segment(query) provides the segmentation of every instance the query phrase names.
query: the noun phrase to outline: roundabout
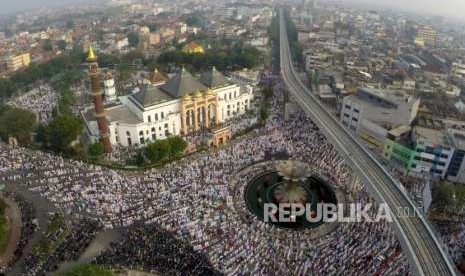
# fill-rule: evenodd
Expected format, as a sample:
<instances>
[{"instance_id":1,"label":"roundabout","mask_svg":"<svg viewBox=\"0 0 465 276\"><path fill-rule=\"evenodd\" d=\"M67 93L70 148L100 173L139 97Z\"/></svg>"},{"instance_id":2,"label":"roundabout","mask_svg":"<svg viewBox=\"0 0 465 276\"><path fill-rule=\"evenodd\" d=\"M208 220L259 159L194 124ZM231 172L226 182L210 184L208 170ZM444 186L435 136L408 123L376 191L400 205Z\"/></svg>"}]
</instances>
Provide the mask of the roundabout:
<instances>
[{"instance_id":1,"label":"roundabout","mask_svg":"<svg viewBox=\"0 0 465 276\"><path fill-rule=\"evenodd\" d=\"M244 193L244 199L250 212L256 215L257 218L263 221L268 222L282 228L297 230L317 228L324 223L317 205L320 204L337 204L338 202L335 192L329 183L303 163L287 160L285 161L280 161L274 166L275 168L264 172L252 178L248 183ZM291 213L291 207L297 205L304 206L307 210L302 214L298 215L290 214L290 221L283 221L276 219L284 215ZM276 207L277 207L270 211L270 207ZM272 222L271 217L276 220ZM277 208L282 205L284 208Z\"/></svg>"},{"instance_id":2,"label":"roundabout","mask_svg":"<svg viewBox=\"0 0 465 276\"><path fill-rule=\"evenodd\" d=\"M310 239L320 238L335 230L338 226L338 222L324 222L320 213L319 204L345 204L346 200L343 192L338 186L331 182L319 168L305 163L292 160L271 160L256 163L243 169L236 178L234 197L234 208L246 223L254 224L258 222L268 226L268 233L276 238L287 236L285 233L305 234ZM296 215L290 214L292 205L299 205L306 208L304 214ZM284 212L283 216L287 215L290 221L280 221L280 212ZM276 206L278 211L270 210L270 206ZM266 216L270 216L270 211L272 216L265 220Z\"/></svg>"}]
</instances>

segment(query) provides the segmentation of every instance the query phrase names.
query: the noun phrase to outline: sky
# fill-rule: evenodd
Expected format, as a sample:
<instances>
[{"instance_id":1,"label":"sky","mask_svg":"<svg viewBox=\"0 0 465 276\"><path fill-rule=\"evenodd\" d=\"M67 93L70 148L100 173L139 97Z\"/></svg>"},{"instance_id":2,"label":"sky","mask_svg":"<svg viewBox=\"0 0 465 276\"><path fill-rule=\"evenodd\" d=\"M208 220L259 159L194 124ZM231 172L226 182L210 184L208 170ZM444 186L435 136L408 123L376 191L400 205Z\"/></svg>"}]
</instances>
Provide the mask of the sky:
<instances>
[{"instance_id":1,"label":"sky","mask_svg":"<svg viewBox=\"0 0 465 276\"><path fill-rule=\"evenodd\" d=\"M84 2L95 2L97 1L85 0L0 0L0 13L4 14L19 11L29 10L38 8L42 7L46 7L61 6L69 4L76 4Z\"/></svg>"},{"instance_id":2,"label":"sky","mask_svg":"<svg viewBox=\"0 0 465 276\"><path fill-rule=\"evenodd\" d=\"M394 7L409 11L413 11L421 13L436 15L440 15L448 17L453 17L457 19L464 18L465 16L465 0L355 0L354 1L361 3L366 3L389 7ZM353 0L342 0L348 3Z\"/></svg>"},{"instance_id":3,"label":"sky","mask_svg":"<svg viewBox=\"0 0 465 276\"><path fill-rule=\"evenodd\" d=\"M353 1L379 5L401 8L402 9L414 11L431 14L436 14L458 18L465 18L465 0L341 0L344 2L349 2ZM26 10L47 6L53 6L79 3L84 1L91 2L91 0L0 0L0 13L8 13L16 11ZM214 1L216 0L209 0Z\"/></svg>"}]
</instances>

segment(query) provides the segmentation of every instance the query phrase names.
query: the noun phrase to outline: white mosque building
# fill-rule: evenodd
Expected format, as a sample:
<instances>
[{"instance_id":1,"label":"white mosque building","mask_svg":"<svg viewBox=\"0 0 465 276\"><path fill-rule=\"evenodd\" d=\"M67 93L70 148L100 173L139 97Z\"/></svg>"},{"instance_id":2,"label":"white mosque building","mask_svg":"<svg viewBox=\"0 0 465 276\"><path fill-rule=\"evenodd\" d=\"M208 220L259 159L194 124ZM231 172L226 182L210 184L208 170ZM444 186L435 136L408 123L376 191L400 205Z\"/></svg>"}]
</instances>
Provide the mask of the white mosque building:
<instances>
[{"instance_id":1,"label":"white mosque building","mask_svg":"<svg viewBox=\"0 0 465 276\"><path fill-rule=\"evenodd\" d=\"M253 88L249 85L237 83L226 77L214 68L208 72L202 74L199 79L194 77L184 69L169 79L156 70L152 74L149 84L145 86L135 93L127 96L117 96L113 78L109 74L104 77L104 87L106 118L109 124L111 144L125 146L123 147L142 145L152 141L163 139L170 135L185 135L205 129L210 129L222 124L233 118L244 114L250 107L254 97ZM99 130L93 107L89 107L81 112L86 128L86 134L91 142L99 141Z\"/></svg>"}]
</instances>

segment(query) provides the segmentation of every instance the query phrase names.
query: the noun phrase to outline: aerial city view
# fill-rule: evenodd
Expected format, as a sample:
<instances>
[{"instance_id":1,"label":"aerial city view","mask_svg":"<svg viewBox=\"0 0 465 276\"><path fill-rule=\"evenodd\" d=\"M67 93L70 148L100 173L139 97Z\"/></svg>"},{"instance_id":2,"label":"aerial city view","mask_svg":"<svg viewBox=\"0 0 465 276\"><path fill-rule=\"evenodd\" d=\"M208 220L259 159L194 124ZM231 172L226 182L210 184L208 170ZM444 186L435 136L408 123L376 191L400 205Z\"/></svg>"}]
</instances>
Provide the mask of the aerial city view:
<instances>
[{"instance_id":1,"label":"aerial city view","mask_svg":"<svg viewBox=\"0 0 465 276\"><path fill-rule=\"evenodd\" d=\"M0 276L165 276L210 276L223 275L254 276L347 275L351 276L418 275L444 276L465 274L465 2L461 0L170 0L20 0L0 2Z\"/></svg>"}]
</instances>

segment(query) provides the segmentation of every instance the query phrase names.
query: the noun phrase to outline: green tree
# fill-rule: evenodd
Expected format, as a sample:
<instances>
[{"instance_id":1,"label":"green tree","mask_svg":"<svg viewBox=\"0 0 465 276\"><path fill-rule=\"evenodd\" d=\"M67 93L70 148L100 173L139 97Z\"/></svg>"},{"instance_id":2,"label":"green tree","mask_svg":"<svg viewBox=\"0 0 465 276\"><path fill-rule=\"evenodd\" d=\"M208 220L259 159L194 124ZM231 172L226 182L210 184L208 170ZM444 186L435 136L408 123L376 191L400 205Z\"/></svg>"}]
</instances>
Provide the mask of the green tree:
<instances>
[{"instance_id":1,"label":"green tree","mask_svg":"<svg viewBox=\"0 0 465 276\"><path fill-rule=\"evenodd\" d=\"M202 25L202 20L200 16L196 14L192 14L188 16L187 16L185 20L185 22L188 26L199 27Z\"/></svg>"},{"instance_id":2,"label":"green tree","mask_svg":"<svg viewBox=\"0 0 465 276\"><path fill-rule=\"evenodd\" d=\"M139 35L135 32L130 32L130 34L129 32L127 36L128 38L129 46L132 47L137 47L139 43Z\"/></svg>"},{"instance_id":3,"label":"green tree","mask_svg":"<svg viewBox=\"0 0 465 276\"><path fill-rule=\"evenodd\" d=\"M273 95L273 89L271 85L267 86L262 90L263 92L264 97L265 95L265 99L271 99Z\"/></svg>"},{"instance_id":4,"label":"green tree","mask_svg":"<svg viewBox=\"0 0 465 276\"><path fill-rule=\"evenodd\" d=\"M0 100L5 99L7 99L12 96L16 89L14 82L13 82L8 78L0 78Z\"/></svg>"},{"instance_id":5,"label":"green tree","mask_svg":"<svg viewBox=\"0 0 465 276\"><path fill-rule=\"evenodd\" d=\"M95 142L89 146L89 148L88 152L91 157L96 158L97 158L103 155L104 153L104 147L103 143L99 142Z\"/></svg>"},{"instance_id":6,"label":"green tree","mask_svg":"<svg viewBox=\"0 0 465 276\"><path fill-rule=\"evenodd\" d=\"M43 50L46 51L52 51L53 49L53 45L50 39L48 39L44 42L43 46Z\"/></svg>"},{"instance_id":7,"label":"green tree","mask_svg":"<svg viewBox=\"0 0 465 276\"><path fill-rule=\"evenodd\" d=\"M63 51L66 49L67 44L65 40L59 40L57 44L58 48Z\"/></svg>"},{"instance_id":8,"label":"green tree","mask_svg":"<svg viewBox=\"0 0 465 276\"><path fill-rule=\"evenodd\" d=\"M170 156L171 152L171 146L169 142L165 139L166 140L158 140L154 142L149 144L145 149L145 157L151 161L153 163L159 162L164 160Z\"/></svg>"},{"instance_id":9,"label":"green tree","mask_svg":"<svg viewBox=\"0 0 465 276\"><path fill-rule=\"evenodd\" d=\"M29 145L32 140L32 134L35 128L36 124L36 116L31 112L23 109L15 108L5 108L6 111L4 111L0 118L0 136L4 141L8 141L9 137L15 138L20 145L24 146Z\"/></svg>"},{"instance_id":10,"label":"green tree","mask_svg":"<svg viewBox=\"0 0 465 276\"><path fill-rule=\"evenodd\" d=\"M70 153L71 147L72 142L76 140L82 131L83 127L81 120L77 117L70 115L62 115L55 118L49 125L47 129L47 139L48 145L52 150L65 153Z\"/></svg>"},{"instance_id":11,"label":"green tree","mask_svg":"<svg viewBox=\"0 0 465 276\"><path fill-rule=\"evenodd\" d=\"M182 155L182 154L187 147L188 145L186 141L182 138L179 136L175 136L167 138L168 142L170 145L171 152L171 156L175 157L176 156Z\"/></svg>"},{"instance_id":12,"label":"green tree","mask_svg":"<svg viewBox=\"0 0 465 276\"><path fill-rule=\"evenodd\" d=\"M150 32L154 32L157 31L157 27L155 23L151 23L147 25L150 31Z\"/></svg>"},{"instance_id":13,"label":"green tree","mask_svg":"<svg viewBox=\"0 0 465 276\"><path fill-rule=\"evenodd\" d=\"M437 203L439 207L444 207L450 204L451 204L452 197L454 193L454 186L452 183L448 182L444 182L435 187L434 192L436 203Z\"/></svg>"}]
</instances>

